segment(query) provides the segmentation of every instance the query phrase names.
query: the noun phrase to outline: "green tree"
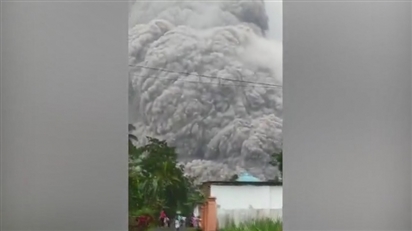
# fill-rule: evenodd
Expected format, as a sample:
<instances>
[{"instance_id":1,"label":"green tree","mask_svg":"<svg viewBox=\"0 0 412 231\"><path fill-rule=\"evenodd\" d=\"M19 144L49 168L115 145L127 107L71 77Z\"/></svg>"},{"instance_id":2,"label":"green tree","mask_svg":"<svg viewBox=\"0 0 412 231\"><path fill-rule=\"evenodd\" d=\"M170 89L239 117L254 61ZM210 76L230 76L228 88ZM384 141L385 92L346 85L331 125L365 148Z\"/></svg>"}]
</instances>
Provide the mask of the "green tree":
<instances>
[{"instance_id":1,"label":"green tree","mask_svg":"<svg viewBox=\"0 0 412 231\"><path fill-rule=\"evenodd\" d=\"M198 205L203 203L206 202L206 198L200 187L200 186L195 184L195 179L190 177L185 177L185 182L187 190L187 197L185 201L182 205L181 209L183 213L188 214L192 213L194 208Z\"/></svg>"},{"instance_id":2,"label":"green tree","mask_svg":"<svg viewBox=\"0 0 412 231\"><path fill-rule=\"evenodd\" d=\"M164 208L169 215L173 215L177 209L184 210L188 210L196 200L199 200L196 187L191 179L185 176L183 166L179 166L177 160L177 155L174 147L170 147L166 142L153 138L147 137L148 141L147 145L137 148L129 141L129 209L131 213L149 208L157 213Z\"/></svg>"},{"instance_id":3,"label":"green tree","mask_svg":"<svg viewBox=\"0 0 412 231\"><path fill-rule=\"evenodd\" d=\"M278 167L279 170L282 176L283 172L283 151L279 151L281 152L277 152L273 154L272 153L272 157L270 163L273 166Z\"/></svg>"},{"instance_id":4,"label":"green tree","mask_svg":"<svg viewBox=\"0 0 412 231\"><path fill-rule=\"evenodd\" d=\"M229 181L233 181L232 182L237 180L239 178L237 174L232 175L229 179Z\"/></svg>"}]
</instances>

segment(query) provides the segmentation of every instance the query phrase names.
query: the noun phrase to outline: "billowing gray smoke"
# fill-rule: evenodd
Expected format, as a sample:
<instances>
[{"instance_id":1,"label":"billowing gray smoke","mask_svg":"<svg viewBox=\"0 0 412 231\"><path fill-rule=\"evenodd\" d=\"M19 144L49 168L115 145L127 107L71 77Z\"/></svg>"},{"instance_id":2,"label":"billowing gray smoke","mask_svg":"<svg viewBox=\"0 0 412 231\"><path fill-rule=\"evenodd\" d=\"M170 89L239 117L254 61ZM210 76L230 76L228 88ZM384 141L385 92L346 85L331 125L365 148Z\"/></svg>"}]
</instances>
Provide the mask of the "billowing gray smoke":
<instances>
[{"instance_id":1,"label":"billowing gray smoke","mask_svg":"<svg viewBox=\"0 0 412 231\"><path fill-rule=\"evenodd\" d=\"M280 149L282 144L282 45L278 42L269 40L263 36L268 29L268 19L266 15L264 1L239 0L227 2L187 1L137 2L131 7L129 36L130 94L130 120L136 127L135 135L139 138L140 144L144 144L146 135L165 140L177 148L180 160L185 164L187 174L199 177L199 181L214 180L225 180L234 174L238 174L245 170L262 179L274 178L278 171L268 164L270 154Z\"/></svg>"}]
</instances>

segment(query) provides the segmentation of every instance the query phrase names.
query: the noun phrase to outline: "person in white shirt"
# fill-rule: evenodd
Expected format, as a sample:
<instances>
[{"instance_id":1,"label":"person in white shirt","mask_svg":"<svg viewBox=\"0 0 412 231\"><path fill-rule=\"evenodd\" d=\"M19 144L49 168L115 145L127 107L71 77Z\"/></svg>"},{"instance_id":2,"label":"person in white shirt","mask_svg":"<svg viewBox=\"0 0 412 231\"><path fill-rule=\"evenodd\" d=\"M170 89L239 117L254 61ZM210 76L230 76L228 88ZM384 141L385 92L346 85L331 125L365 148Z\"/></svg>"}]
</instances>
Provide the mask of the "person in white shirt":
<instances>
[{"instance_id":1,"label":"person in white shirt","mask_svg":"<svg viewBox=\"0 0 412 231\"><path fill-rule=\"evenodd\" d=\"M176 216L175 220L174 224L175 222L175 230L178 231L180 230L181 220L180 222L179 216Z\"/></svg>"}]
</instances>

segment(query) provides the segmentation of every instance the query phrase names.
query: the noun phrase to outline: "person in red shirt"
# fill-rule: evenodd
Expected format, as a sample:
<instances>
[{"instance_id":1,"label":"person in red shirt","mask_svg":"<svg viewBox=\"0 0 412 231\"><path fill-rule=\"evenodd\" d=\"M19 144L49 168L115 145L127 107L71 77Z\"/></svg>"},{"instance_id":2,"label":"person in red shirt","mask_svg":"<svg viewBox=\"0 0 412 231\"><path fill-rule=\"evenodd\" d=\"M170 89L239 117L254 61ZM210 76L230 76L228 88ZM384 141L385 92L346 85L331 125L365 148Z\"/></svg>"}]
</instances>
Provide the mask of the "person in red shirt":
<instances>
[{"instance_id":1,"label":"person in red shirt","mask_svg":"<svg viewBox=\"0 0 412 231\"><path fill-rule=\"evenodd\" d=\"M167 217L167 216L164 210L163 209L160 213L159 219L160 221L160 226L165 226L165 220Z\"/></svg>"}]
</instances>

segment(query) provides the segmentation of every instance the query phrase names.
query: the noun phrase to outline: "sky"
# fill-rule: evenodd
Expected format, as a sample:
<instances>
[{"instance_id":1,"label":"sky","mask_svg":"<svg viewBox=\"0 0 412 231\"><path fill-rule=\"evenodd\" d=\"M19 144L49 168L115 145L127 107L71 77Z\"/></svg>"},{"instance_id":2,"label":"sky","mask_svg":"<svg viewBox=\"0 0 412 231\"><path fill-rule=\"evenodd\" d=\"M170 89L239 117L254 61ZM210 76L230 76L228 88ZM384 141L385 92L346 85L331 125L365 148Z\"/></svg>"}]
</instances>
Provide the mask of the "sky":
<instances>
[{"instance_id":1,"label":"sky","mask_svg":"<svg viewBox=\"0 0 412 231\"><path fill-rule=\"evenodd\" d=\"M282 41L282 35L283 19L282 2L278 1L274 2L274 1L265 0L267 14L269 18L269 31L268 35L270 38Z\"/></svg>"},{"instance_id":2,"label":"sky","mask_svg":"<svg viewBox=\"0 0 412 231\"><path fill-rule=\"evenodd\" d=\"M276 0L277 1L265 0L265 2L267 10L267 14L270 20L269 19L269 24L270 30L268 34L270 38L282 41L282 36L283 16L282 1ZM130 6L132 5L135 0L130 0Z\"/></svg>"}]
</instances>

